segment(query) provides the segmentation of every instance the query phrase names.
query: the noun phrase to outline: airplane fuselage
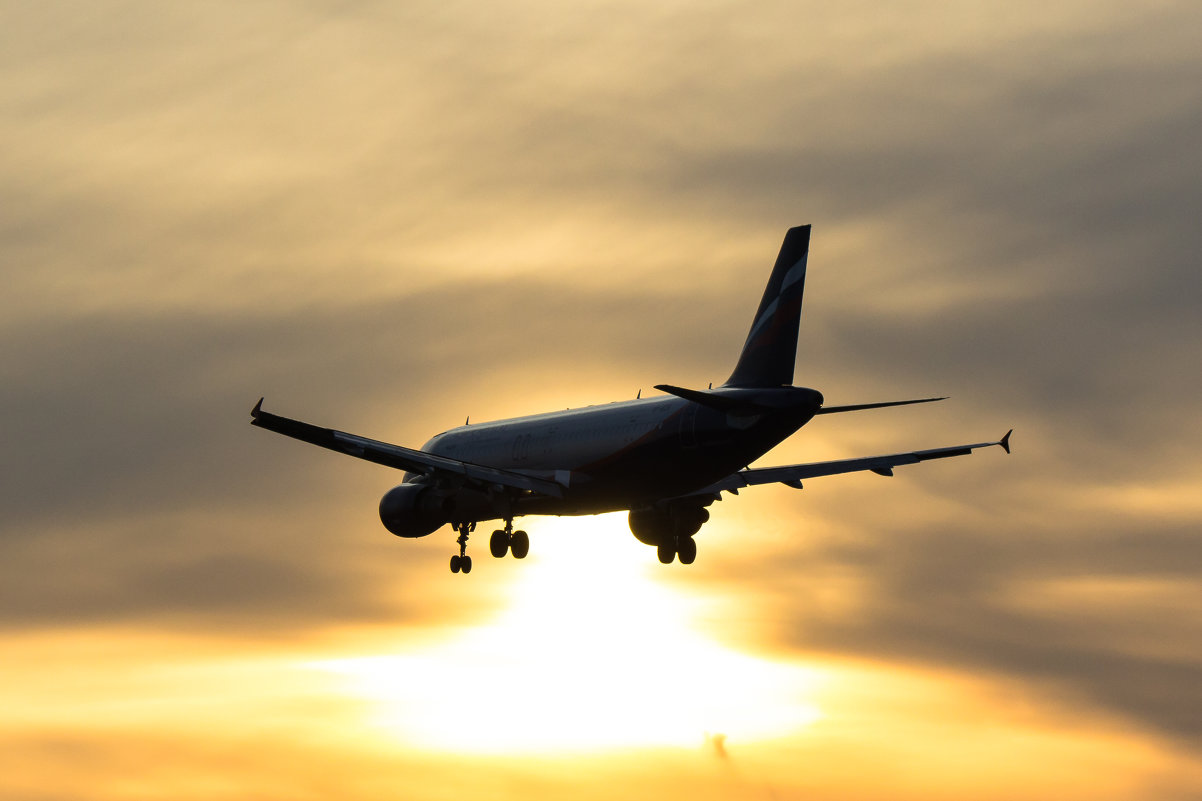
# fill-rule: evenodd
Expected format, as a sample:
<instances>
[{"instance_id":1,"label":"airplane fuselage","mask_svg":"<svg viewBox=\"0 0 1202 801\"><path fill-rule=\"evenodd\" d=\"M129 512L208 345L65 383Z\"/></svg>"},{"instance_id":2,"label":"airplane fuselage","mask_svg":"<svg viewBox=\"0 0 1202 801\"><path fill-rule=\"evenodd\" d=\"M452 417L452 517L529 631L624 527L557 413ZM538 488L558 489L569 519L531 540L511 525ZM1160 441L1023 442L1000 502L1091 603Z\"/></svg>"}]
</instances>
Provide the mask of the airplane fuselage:
<instances>
[{"instance_id":1,"label":"airplane fuselage","mask_svg":"<svg viewBox=\"0 0 1202 801\"><path fill-rule=\"evenodd\" d=\"M669 395L462 426L437 435L424 445L422 451L449 458L547 477L564 485L563 498L535 495L514 500L513 514L588 514L636 508L696 491L750 464L809 421L822 404L822 394L806 388L784 387L738 392L740 398L766 400L775 408L716 409ZM481 492L474 502L460 498L461 512L475 520L506 516L503 510L487 515L488 498ZM421 475L406 474L406 482L424 482ZM713 394L723 399L720 389Z\"/></svg>"}]
</instances>

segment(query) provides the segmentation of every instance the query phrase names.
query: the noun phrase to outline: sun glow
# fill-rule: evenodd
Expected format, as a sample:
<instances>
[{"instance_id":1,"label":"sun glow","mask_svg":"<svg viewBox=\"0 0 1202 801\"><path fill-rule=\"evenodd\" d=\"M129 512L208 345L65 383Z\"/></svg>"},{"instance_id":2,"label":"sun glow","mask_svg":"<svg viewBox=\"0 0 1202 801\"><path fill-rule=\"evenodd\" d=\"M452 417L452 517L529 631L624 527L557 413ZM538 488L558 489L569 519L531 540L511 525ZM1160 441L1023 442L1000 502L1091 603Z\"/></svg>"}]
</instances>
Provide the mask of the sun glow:
<instances>
[{"instance_id":1,"label":"sun glow","mask_svg":"<svg viewBox=\"0 0 1202 801\"><path fill-rule=\"evenodd\" d=\"M694 747L712 732L743 741L786 734L816 721L821 715L809 698L821 676L817 670L744 655L702 635L694 625L705 603L666 586L656 577L684 567L659 565L652 550L632 540L620 515L538 522L530 555L524 562L495 562L476 544L477 573L507 569L513 578L505 594L510 603L491 621L456 633L439 643L412 652L327 660L311 666L340 675L347 693L368 701L371 720L412 746L493 753L536 750L576 751L661 745Z\"/></svg>"}]
</instances>

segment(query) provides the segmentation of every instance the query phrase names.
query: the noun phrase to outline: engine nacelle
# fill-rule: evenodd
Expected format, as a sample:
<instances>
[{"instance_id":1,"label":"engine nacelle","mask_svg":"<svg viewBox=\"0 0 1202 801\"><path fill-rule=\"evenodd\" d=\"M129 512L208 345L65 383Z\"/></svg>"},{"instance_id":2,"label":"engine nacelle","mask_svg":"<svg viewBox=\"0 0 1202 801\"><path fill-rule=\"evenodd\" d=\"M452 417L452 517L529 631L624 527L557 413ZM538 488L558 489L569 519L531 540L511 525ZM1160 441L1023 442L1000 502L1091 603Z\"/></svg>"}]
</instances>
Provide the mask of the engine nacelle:
<instances>
[{"instance_id":1,"label":"engine nacelle","mask_svg":"<svg viewBox=\"0 0 1202 801\"><path fill-rule=\"evenodd\" d=\"M384 527L398 537L416 538L428 535L448 522L450 517L451 500L434 492L429 487L415 483L406 483L393 488L382 497L379 508L380 517Z\"/></svg>"},{"instance_id":2,"label":"engine nacelle","mask_svg":"<svg viewBox=\"0 0 1202 801\"><path fill-rule=\"evenodd\" d=\"M664 540L691 536L697 533L710 516L707 509L696 506L681 506L676 508L662 509L651 508L630 511L628 520L631 531L638 540L646 545L657 546Z\"/></svg>"}]
</instances>

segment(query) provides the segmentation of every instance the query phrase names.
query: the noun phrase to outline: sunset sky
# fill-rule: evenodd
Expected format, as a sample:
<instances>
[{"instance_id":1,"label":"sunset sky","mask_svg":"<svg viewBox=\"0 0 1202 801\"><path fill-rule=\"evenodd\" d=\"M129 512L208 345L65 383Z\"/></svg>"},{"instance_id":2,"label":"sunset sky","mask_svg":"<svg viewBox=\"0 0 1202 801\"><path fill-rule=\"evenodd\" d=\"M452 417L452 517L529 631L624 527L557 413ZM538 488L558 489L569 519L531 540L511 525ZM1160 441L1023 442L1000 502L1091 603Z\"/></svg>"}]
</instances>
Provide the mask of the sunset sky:
<instances>
[{"instance_id":1,"label":"sunset sky","mask_svg":"<svg viewBox=\"0 0 1202 801\"><path fill-rule=\"evenodd\" d=\"M0 799L197 799L1202 799L1202 56L1202 10L1196 2L572 2L0 0ZM382 529L376 505L400 474L249 427L249 408L264 394L271 411L413 447L460 423L632 398L661 382L698 388L729 375L786 228L814 224L795 381L841 404L949 394L945 403L818 418L759 463L782 464L993 440L1014 427L1014 448L899 469L891 480L864 473L747 490L712 507L694 566L664 565L629 533L624 515L522 520L533 544L528 560L493 560L478 533L471 576L450 574L451 529L409 542Z\"/></svg>"}]
</instances>

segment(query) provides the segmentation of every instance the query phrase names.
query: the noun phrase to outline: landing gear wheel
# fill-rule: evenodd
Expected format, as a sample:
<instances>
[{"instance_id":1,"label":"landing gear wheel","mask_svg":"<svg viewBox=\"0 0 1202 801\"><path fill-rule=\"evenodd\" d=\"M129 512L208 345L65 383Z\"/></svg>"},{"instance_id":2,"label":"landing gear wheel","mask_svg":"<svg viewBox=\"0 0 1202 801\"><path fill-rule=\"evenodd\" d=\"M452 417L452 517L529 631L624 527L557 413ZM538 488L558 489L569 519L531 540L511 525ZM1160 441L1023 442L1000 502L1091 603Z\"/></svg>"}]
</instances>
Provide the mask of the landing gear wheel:
<instances>
[{"instance_id":1,"label":"landing gear wheel","mask_svg":"<svg viewBox=\"0 0 1202 801\"><path fill-rule=\"evenodd\" d=\"M462 557L460 561L462 573L466 575L471 572L472 564L472 560L470 556L466 555Z\"/></svg>"},{"instance_id":2,"label":"landing gear wheel","mask_svg":"<svg viewBox=\"0 0 1202 801\"><path fill-rule=\"evenodd\" d=\"M526 557L529 551L530 544L528 535L524 530L519 530L514 532L510 541L509 546L515 559L522 559Z\"/></svg>"},{"instance_id":3,"label":"landing gear wheel","mask_svg":"<svg viewBox=\"0 0 1202 801\"><path fill-rule=\"evenodd\" d=\"M457 554L450 557L450 569L452 573L459 573L461 569L461 557Z\"/></svg>"},{"instance_id":4,"label":"landing gear wheel","mask_svg":"<svg viewBox=\"0 0 1202 801\"><path fill-rule=\"evenodd\" d=\"M503 530L496 530L491 534L489 546L492 556L496 558L503 558L509 550L510 546L509 538Z\"/></svg>"},{"instance_id":5,"label":"landing gear wheel","mask_svg":"<svg viewBox=\"0 0 1202 801\"><path fill-rule=\"evenodd\" d=\"M686 565L692 564L695 560L697 553L697 546L695 540L691 537L681 537L677 544L677 549L680 563Z\"/></svg>"},{"instance_id":6,"label":"landing gear wheel","mask_svg":"<svg viewBox=\"0 0 1202 801\"><path fill-rule=\"evenodd\" d=\"M659 561L663 564L672 564L676 555L676 543L670 540L669 541L660 543L657 547L657 553Z\"/></svg>"}]
</instances>

